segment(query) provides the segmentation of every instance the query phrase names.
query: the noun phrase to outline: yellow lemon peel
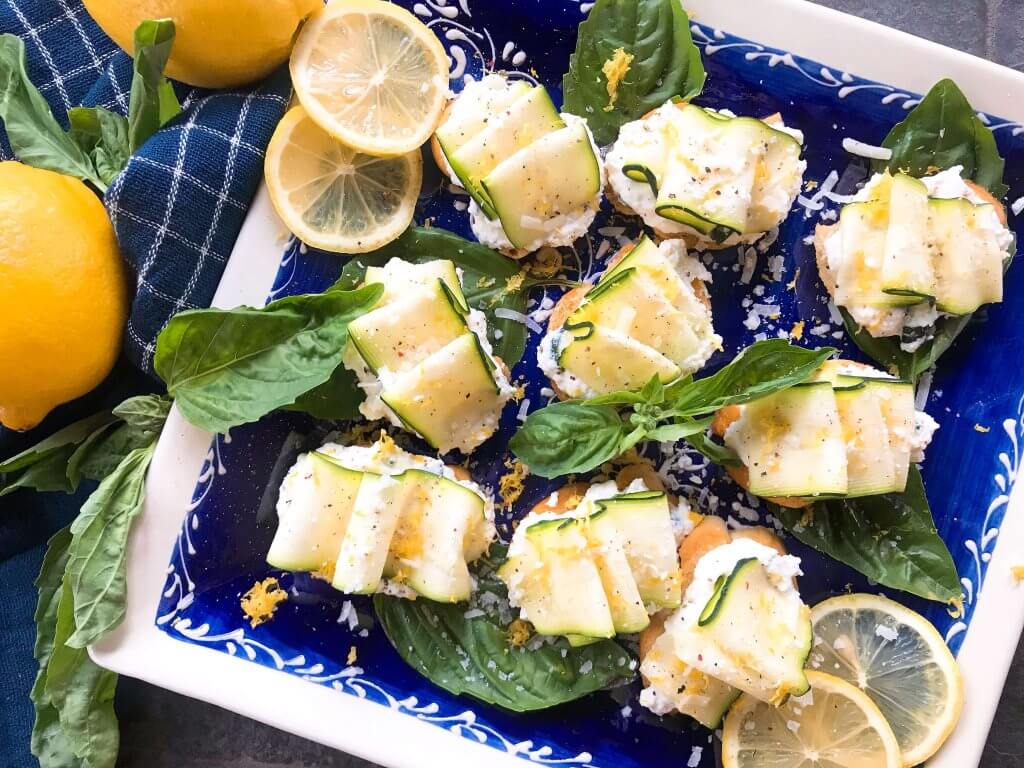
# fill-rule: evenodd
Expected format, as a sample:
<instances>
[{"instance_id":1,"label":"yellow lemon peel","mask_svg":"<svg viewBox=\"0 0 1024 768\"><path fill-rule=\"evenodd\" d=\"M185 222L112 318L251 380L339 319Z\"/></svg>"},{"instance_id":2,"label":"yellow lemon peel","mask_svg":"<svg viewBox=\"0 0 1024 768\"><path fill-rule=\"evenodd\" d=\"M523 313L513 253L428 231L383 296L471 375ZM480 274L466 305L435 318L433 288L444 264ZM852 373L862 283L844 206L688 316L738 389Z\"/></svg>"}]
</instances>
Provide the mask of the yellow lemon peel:
<instances>
[{"instance_id":1,"label":"yellow lemon peel","mask_svg":"<svg viewBox=\"0 0 1024 768\"><path fill-rule=\"evenodd\" d=\"M525 464L518 460L505 459L504 464L510 471L499 478L499 493L503 501L503 505L508 508L518 500L524 489L524 481L529 472Z\"/></svg>"},{"instance_id":2,"label":"yellow lemon peel","mask_svg":"<svg viewBox=\"0 0 1024 768\"><path fill-rule=\"evenodd\" d=\"M514 647L522 647L527 643L532 635L532 627L528 622L522 619L516 619L508 627L507 633L509 644Z\"/></svg>"},{"instance_id":3,"label":"yellow lemon peel","mask_svg":"<svg viewBox=\"0 0 1024 768\"><path fill-rule=\"evenodd\" d=\"M633 54L628 53L620 46L614 51L612 56L602 66L602 72L607 80L607 90L609 97L609 103L603 108L607 113L613 110L618 97L618 90L621 83L628 71L634 58Z\"/></svg>"},{"instance_id":4,"label":"yellow lemon peel","mask_svg":"<svg viewBox=\"0 0 1024 768\"><path fill-rule=\"evenodd\" d=\"M310 573L312 577L329 583L333 582L335 572L336 562L326 560L322 562L318 568Z\"/></svg>"},{"instance_id":5,"label":"yellow lemon peel","mask_svg":"<svg viewBox=\"0 0 1024 768\"><path fill-rule=\"evenodd\" d=\"M278 605L288 599L288 593L279 586L278 578L268 577L262 581L254 583L253 587L244 594L240 601L240 606L253 628L270 620L274 615Z\"/></svg>"}]
</instances>

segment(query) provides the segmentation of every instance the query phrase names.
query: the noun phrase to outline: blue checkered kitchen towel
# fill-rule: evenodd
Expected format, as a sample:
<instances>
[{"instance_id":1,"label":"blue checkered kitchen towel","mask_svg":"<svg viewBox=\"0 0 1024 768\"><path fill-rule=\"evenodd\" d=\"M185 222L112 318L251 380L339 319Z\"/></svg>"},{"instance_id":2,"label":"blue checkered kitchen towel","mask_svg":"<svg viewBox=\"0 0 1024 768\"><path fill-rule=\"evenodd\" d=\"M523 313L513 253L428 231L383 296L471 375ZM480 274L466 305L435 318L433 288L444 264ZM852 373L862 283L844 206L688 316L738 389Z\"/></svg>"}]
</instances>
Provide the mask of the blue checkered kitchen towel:
<instances>
[{"instance_id":1,"label":"blue checkered kitchen towel","mask_svg":"<svg viewBox=\"0 0 1024 768\"><path fill-rule=\"evenodd\" d=\"M184 309L209 306L262 172L263 151L291 93L286 70L247 90L208 91L175 84L184 111L148 141L131 160L106 193L105 200L123 255L134 271L136 293L126 333L125 350L131 362L151 373L155 339L171 315ZM0 33L14 33L25 41L29 75L66 128L66 110L79 105L100 106L126 114L132 73L131 60L95 24L78 0L0 0ZM0 160L14 157L5 136L0 143Z\"/></svg>"}]
</instances>

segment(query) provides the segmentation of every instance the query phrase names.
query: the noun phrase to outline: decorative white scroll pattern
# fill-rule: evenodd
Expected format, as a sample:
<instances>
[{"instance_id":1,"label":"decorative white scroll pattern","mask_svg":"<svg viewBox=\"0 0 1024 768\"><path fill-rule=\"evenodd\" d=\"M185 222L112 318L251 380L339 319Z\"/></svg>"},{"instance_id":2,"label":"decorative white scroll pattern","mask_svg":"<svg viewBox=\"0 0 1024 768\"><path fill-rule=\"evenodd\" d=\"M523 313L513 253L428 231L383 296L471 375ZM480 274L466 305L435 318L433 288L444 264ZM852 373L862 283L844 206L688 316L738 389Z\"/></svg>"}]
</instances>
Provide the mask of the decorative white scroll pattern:
<instances>
[{"instance_id":1,"label":"decorative white scroll pattern","mask_svg":"<svg viewBox=\"0 0 1024 768\"><path fill-rule=\"evenodd\" d=\"M976 538L965 540L963 545L972 557L973 573L969 576L962 576L961 581L964 591L965 606L972 606L982 591L988 564L1000 532L999 526L993 524L994 519L1007 509L1012 491L1019 477L1024 451L1024 395L1017 403L1016 417L1005 419L1000 426L1008 441L1007 449L998 454L999 469L993 476L996 494L988 505L983 521L978 529ZM957 620L946 633L946 643L967 630L967 624L962 620Z\"/></svg>"},{"instance_id":2,"label":"decorative white scroll pattern","mask_svg":"<svg viewBox=\"0 0 1024 768\"><path fill-rule=\"evenodd\" d=\"M486 73L500 70L510 75L536 83L536 79L532 73L522 68L527 62L528 55L516 41L510 40L500 44L487 28L477 28L474 24L467 0L424 0L413 5L413 12L447 44L450 61L449 79L455 81L471 76L471 72L477 70Z\"/></svg>"},{"instance_id":3,"label":"decorative white scroll pattern","mask_svg":"<svg viewBox=\"0 0 1024 768\"><path fill-rule=\"evenodd\" d=\"M192 536L200 528L200 516L199 509L214 485L217 478L226 474L227 469L222 458L222 445L231 444L231 437L229 433L214 435L199 474L191 503L187 506L185 518L179 531L170 564L163 594L165 600L175 599L171 609L157 617L156 622L159 627L169 623L180 611L189 607L194 600L195 584L188 570L188 560L197 553Z\"/></svg>"}]
</instances>

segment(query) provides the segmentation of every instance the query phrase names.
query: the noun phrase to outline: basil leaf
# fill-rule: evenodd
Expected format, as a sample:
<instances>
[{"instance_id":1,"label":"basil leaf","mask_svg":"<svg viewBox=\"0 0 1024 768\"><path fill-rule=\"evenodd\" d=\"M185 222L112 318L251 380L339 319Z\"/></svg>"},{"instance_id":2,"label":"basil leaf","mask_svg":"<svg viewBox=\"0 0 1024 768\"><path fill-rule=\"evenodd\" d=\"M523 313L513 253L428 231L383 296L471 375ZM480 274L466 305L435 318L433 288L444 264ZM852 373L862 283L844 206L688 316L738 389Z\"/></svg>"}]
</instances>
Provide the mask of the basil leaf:
<instances>
[{"instance_id":1,"label":"basil leaf","mask_svg":"<svg viewBox=\"0 0 1024 768\"><path fill-rule=\"evenodd\" d=\"M659 442L675 442L679 440L689 438L697 434L703 434L713 421L713 415L699 420L690 420L679 423L669 424L657 427L647 432L644 439Z\"/></svg>"},{"instance_id":2,"label":"basil leaf","mask_svg":"<svg viewBox=\"0 0 1024 768\"><path fill-rule=\"evenodd\" d=\"M673 98L688 100L701 93L706 77L699 51L692 41L688 17L679 0L597 0L579 27L575 53L571 55L569 70L563 78L564 110L586 119L599 146L614 142L622 125L639 118ZM628 70L616 89L613 109L609 109L608 79L601 69L619 47L633 57Z\"/></svg>"},{"instance_id":3,"label":"basil leaf","mask_svg":"<svg viewBox=\"0 0 1024 768\"><path fill-rule=\"evenodd\" d=\"M416 264L441 259L449 260L462 270L463 292L469 306L484 312L488 320L488 335L495 354L511 368L521 359L525 349L527 330L523 324L512 319L496 317L494 310L502 308L521 313L526 313L529 288L539 283L529 277L513 290L508 287L511 280L514 286L522 270L521 265L478 243L469 241L447 231L434 228L412 227L395 241L372 253L354 256L346 265L337 286L352 289L361 284L368 266L381 266L394 257Z\"/></svg>"},{"instance_id":4,"label":"basil leaf","mask_svg":"<svg viewBox=\"0 0 1024 768\"><path fill-rule=\"evenodd\" d=\"M81 759L87 768L114 768L119 744L119 732L113 704L117 675L101 668L92 661L85 649L72 648L65 643L74 631L74 598L67 577L62 584L57 611L52 653L48 662L43 688L53 707L58 711L60 726L75 756Z\"/></svg>"},{"instance_id":5,"label":"basil leaf","mask_svg":"<svg viewBox=\"0 0 1024 768\"><path fill-rule=\"evenodd\" d=\"M2 34L0 38L0 115L11 147L16 157L27 165L69 175L92 183L99 189L105 192L106 184L97 173L90 159L56 120L46 100L28 78L25 62L25 50L23 40L12 34Z\"/></svg>"},{"instance_id":6,"label":"basil leaf","mask_svg":"<svg viewBox=\"0 0 1024 768\"><path fill-rule=\"evenodd\" d=\"M142 431L157 434L162 430L171 406L171 400L164 396L150 394L137 396L128 399L113 409L112 413L121 419L128 425Z\"/></svg>"},{"instance_id":7,"label":"basil leaf","mask_svg":"<svg viewBox=\"0 0 1024 768\"><path fill-rule=\"evenodd\" d=\"M71 746L59 722L59 713L52 703L45 689L48 665L55 646L57 614L61 592L61 584L67 561L67 550L71 540L70 529L64 528L56 533L49 541L39 575L35 582L39 595L34 617L36 632L34 655L39 667L30 695L35 711L35 719L30 742L32 754L38 758L41 768L55 768L79 765Z\"/></svg>"},{"instance_id":8,"label":"basil leaf","mask_svg":"<svg viewBox=\"0 0 1024 768\"><path fill-rule=\"evenodd\" d=\"M505 585L494 575L494 569L505 554L505 546L497 542L489 555L477 564L478 592L490 594L488 601L480 604L481 615L466 619L467 605L444 604L422 599L411 601L379 594L374 597L374 608L389 640L403 659L419 673L435 684L457 695L465 695L517 712L540 710L577 699L595 691L629 682L635 675L636 660L614 641L605 640L580 648L572 648L564 638L537 638L523 647L513 647L508 641L507 616L510 612ZM590 670L584 674L579 673L582 667Z\"/></svg>"},{"instance_id":9,"label":"basil leaf","mask_svg":"<svg viewBox=\"0 0 1024 768\"><path fill-rule=\"evenodd\" d=\"M704 431L686 437L687 443L713 463L724 466L743 466L743 463L735 452L730 448L713 440Z\"/></svg>"},{"instance_id":10,"label":"basil leaf","mask_svg":"<svg viewBox=\"0 0 1024 768\"><path fill-rule=\"evenodd\" d=\"M343 365L339 365L326 382L298 397L294 403L282 407L286 410L305 412L318 419L329 420L352 420L360 418L359 404L364 400L364 393L355 374Z\"/></svg>"},{"instance_id":11,"label":"basil leaf","mask_svg":"<svg viewBox=\"0 0 1024 768\"><path fill-rule=\"evenodd\" d=\"M128 139L128 122L124 117L101 107L76 107L68 111L71 137L91 159L98 175L105 184L109 185L127 163L130 154Z\"/></svg>"},{"instance_id":12,"label":"basil leaf","mask_svg":"<svg viewBox=\"0 0 1024 768\"><path fill-rule=\"evenodd\" d=\"M132 450L88 498L71 527L74 538L70 546L65 580L73 595L75 631L65 641L70 648L83 648L98 640L121 623L125 614L127 541L132 522L142 512L146 475L155 445L155 440L149 446Z\"/></svg>"},{"instance_id":13,"label":"basil leaf","mask_svg":"<svg viewBox=\"0 0 1024 768\"><path fill-rule=\"evenodd\" d=\"M861 327L845 308L839 307L847 333L861 351L891 372L906 380L916 383L922 374L934 365L943 353L950 348L955 340L971 321L974 315L950 316L939 317L934 329L934 336L912 352L906 352L900 347L900 337L874 337L868 331Z\"/></svg>"},{"instance_id":14,"label":"basil leaf","mask_svg":"<svg viewBox=\"0 0 1024 768\"><path fill-rule=\"evenodd\" d=\"M532 473L547 478L553 478L568 474L589 471L614 458L628 448L622 446L631 436L630 424L626 423L615 408L610 406L597 406L576 402L557 402L531 413L509 442L511 451L527 465Z\"/></svg>"},{"instance_id":15,"label":"basil leaf","mask_svg":"<svg viewBox=\"0 0 1024 768\"><path fill-rule=\"evenodd\" d=\"M710 414L727 405L745 403L803 382L813 374L837 350L827 347L812 350L792 345L782 339L770 339L757 342L743 350L728 364L711 376L691 382L684 381L667 388L666 399L672 404L672 412L678 416L694 416Z\"/></svg>"},{"instance_id":16,"label":"basil leaf","mask_svg":"<svg viewBox=\"0 0 1024 768\"><path fill-rule=\"evenodd\" d=\"M957 166L963 166L963 175L989 190L997 198L1003 197L1008 189L1003 180L1005 162L999 154L993 133L981 120L955 82L949 79L943 79L937 83L904 120L894 126L881 145L893 151L891 160L874 162L874 171L901 170L918 177Z\"/></svg>"},{"instance_id":17,"label":"basil leaf","mask_svg":"<svg viewBox=\"0 0 1024 768\"><path fill-rule=\"evenodd\" d=\"M327 381L340 364L349 322L372 308L384 290L379 284L352 291L330 289L324 293L285 297L261 308L241 307L230 310L211 309L186 311L174 316L158 337L153 365L185 418L197 426L212 432L224 432L232 427L259 419L274 409L294 403L296 399Z\"/></svg>"},{"instance_id":18,"label":"basil leaf","mask_svg":"<svg viewBox=\"0 0 1024 768\"><path fill-rule=\"evenodd\" d=\"M912 465L905 493L815 502L809 509L789 509L772 505L773 513L794 536L804 543L850 566L881 585L911 593L930 600L947 602L961 597L961 587L955 564L934 523L919 470Z\"/></svg>"},{"instance_id":19,"label":"basil leaf","mask_svg":"<svg viewBox=\"0 0 1024 768\"><path fill-rule=\"evenodd\" d=\"M129 102L128 129L130 151L135 152L168 120L180 112L180 108L171 86L163 74L175 37L175 25L172 19L144 20L134 31L134 68Z\"/></svg>"},{"instance_id":20,"label":"basil leaf","mask_svg":"<svg viewBox=\"0 0 1024 768\"><path fill-rule=\"evenodd\" d=\"M125 457L134 450L148 446L155 442L161 431L171 404L168 398L157 395L144 395L129 398L113 409L113 414L125 422L98 430L77 447L68 460L66 472L70 484L75 488L83 477L99 481L113 472Z\"/></svg>"},{"instance_id":21,"label":"basil leaf","mask_svg":"<svg viewBox=\"0 0 1024 768\"><path fill-rule=\"evenodd\" d=\"M117 418L108 412L102 412L77 421L55 432L35 445L7 459L0 463L0 476L24 469L69 446L75 447L87 438L96 430L115 422Z\"/></svg>"},{"instance_id":22,"label":"basil leaf","mask_svg":"<svg viewBox=\"0 0 1024 768\"><path fill-rule=\"evenodd\" d=\"M0 498L17 490L25 488L43 492L58 492L70 493L74 491L77 484L70 481L67 472L68 463L76 448L72 445L67 445L48 453L40 460L19 473L12 479L0 488Z\"/></svg>"}]
</instances>

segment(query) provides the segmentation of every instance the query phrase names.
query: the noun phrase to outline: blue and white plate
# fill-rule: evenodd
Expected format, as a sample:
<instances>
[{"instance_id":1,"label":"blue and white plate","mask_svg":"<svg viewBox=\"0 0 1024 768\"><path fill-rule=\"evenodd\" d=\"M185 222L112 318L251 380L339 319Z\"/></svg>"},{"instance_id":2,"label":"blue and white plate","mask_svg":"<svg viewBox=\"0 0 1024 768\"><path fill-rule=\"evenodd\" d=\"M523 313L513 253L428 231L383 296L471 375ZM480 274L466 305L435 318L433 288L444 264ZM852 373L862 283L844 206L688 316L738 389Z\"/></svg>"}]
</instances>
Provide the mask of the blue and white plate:
<instances>
[{"instance_id":1,"label":"blue and white plate","mask_svg":"<svg viewBox=\"0 0 1024 768\"><path fill-rule=\"evenodd\" d=\"M145 521L132 539L129 621L93 654L110 667L207 699L386 764L407 765L502 763L479 744L543 765L615 767L714 766L713 735L686 718L655 718L638 706L636 685L536 714L513 714L442 691L404 665L374 621L369 601L343 596L320 582L271 570L264 560L276 523L273 507L280 478L298 452L317 445L335 425L281 412L211 440L173 418L154 461ZM846 357L862 358L828 308L807 239L818 222L835 216L837 195L850 193L867 172L867 163L841 149L846 136L876 145L918 100L917 93L944 75L958 79L976 105L999 112L1001 95L992 82L1008 83L1017 113L1024 98L1024 78L954 52L791 0L714 2L698 2L692 31L709 76L699 104L757 116L777 112L806 135L807 179L818 183L803 194L771 245L715 253L709 258L715 326L727 342L708 369L719 366L756 339L786 335L802 321L804 344L838 346ZM977 760L1024 615L1012 593L1009 565L1024 563L1000 529L1021 523L1007 514L1024 447L1024 303L1024 264L1018 257L1007 276L1006 303L990 308L942 359L937 373L923 382L919 400L941 425L922 470L937 524L955 559L964 589L964 613L954 618L940 605L888 592L932 620L961 659L969 687L964 721L950 745L931 765L964 767ZM573 0L402 0L446 43L452 62L452 88L495 68L546 85L555 97L587 5ZM338 277L344 257L314 251L279 237L279 225L261 194L229 266L217 302L227 306L323 289ZM772 524L760 502L740 492L697 454L681 451L654 458L697 507L742 524ZM601 271L606 258L640 231L634 220L606 210L574 251L574 271L585 278ZM810 604L847 589L879 591L860 575L790 539L787 544L804 562L803 595ZM428 173L416 219L470 237L465 197ZM271 621L254 629L244 622L238 599L253 583L277 575L293 594ZM508 406L500 433L474 453L474 478L494 488L505 469L506 443L526 411ZM986 113L1006 161L1011 200L1024 193L1024 126ZM544 405L546 381L535 365L536 334L532 334L526 355L512 373L526 381L529 411ZM818 38L842 40L831 66L728 32L732 29L804 51L825 50ZM522 514L555 485L534 477L503 523ZM904 90L862 78L855 70L900 81L900 61L912 61ZM558 295L551 289L531 294L537 309ZM276 264L272 287L259 276ZM874 58L856 43L883 48Z\"/></svg>"}]
</instances>

